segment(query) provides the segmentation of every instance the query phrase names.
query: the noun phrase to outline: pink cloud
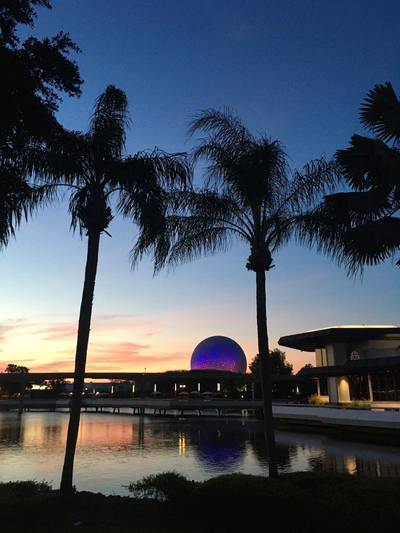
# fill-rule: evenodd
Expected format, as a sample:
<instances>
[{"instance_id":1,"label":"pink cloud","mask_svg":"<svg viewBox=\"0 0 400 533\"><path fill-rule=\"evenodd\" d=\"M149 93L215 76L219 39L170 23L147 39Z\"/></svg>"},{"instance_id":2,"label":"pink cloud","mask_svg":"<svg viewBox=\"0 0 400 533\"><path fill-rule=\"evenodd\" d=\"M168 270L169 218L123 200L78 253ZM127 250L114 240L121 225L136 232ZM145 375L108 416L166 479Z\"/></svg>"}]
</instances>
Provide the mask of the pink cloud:
<instances>
[{"instance_id":1,"label":"pink cloud","mask_svg":"<svg viewBox=\"0 0 400 533\"><path fill-rule=\"evenodd\" d=\"M101 345L97 343L92 343L90 349L92 352L93 350L97 353L136 353L141 350L151 347L147 344L140 344L133 342L126 341L126 342L111 343L109 344L102 343Z\"/></svg>"},{"instance_id":2,"label":"pink cloud","mask_svg":"<svg viewBox=\"0 0 400 533\"><path fill-rule=\"evenodd\" d=\"M86 371L108 371L112 372L125 371L129 372L142 371L145 366L158 365L163 365L164 369L176 368L178 362L182 366L180 359L186 359L186 355L181 353L179 357L177 354L165 355L126 355L123 354L117 355L111 353L108 355L91 355L89 354L86 367ZM72 357L56 359L30 368L32 372L48 372L67 371L72 372L74 368L74 358Z\"/></svg>"},{"instance_id":3,"label":"pink cloud","mask_svg":"<svg viewBox=\"0 0 400 533\"><path fill-rule=\"evenodd\" d=\"M0 340L4 340L9 332L19 327L26 327L28 322L24 319L19 318L17 319L12 319L6 320L2 323L0 325Z\"/></svg>"},{"instance_id":4,"label":"pink cloud","mask_svg":"<svg viewBox=\"0 0 400 533\"><path fill-rule=\"evenodd\" d=\"M37 365L31 367L31 372L61 372L63 371L68 372L72 372L74 368L74 361L75 360L71 359L61 361L59 360L54 360L44 363Z\"/></svg>"},{"instance_id":5,"label":"pink cloud","mask_svg":"<svg viewBox=\"0 0 400 533\"><path fill-rule=\"evenodd\" d=\"M76 336L77 332L77 328L76 324L63 323L63 324L52 325L47 327L42 328L35 331L34 334L41 335L43 340L57 340Z\"/></svg>"}]
</instances>

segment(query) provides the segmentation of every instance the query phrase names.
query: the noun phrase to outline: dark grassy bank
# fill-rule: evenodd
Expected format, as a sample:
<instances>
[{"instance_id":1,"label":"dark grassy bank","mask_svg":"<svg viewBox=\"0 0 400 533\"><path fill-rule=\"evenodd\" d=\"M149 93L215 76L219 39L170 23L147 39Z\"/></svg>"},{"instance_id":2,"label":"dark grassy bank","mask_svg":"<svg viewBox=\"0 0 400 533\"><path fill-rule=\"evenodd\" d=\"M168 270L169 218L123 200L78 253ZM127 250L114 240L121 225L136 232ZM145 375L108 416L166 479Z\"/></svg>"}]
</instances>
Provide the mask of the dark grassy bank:
<instances>
[{"instance_id":1,"label":"dark grassy bank","mask_svg":"<svg viewBox=\"0 0 400 533\"><path fill-rule=\"evenodd\" d=\"M7 532L31 532L54 533L71 531L90 532L148 533L153 532L186 532L190 533L222 531L227 532L245 531L298 532L326 531L349 532L390 531L397 530L400 522L400 479L374 479L328 474L300 473L285 475L276 480L270 480L262 477L237 474L217 477L204 482L192 482L179 475L169 473L147 478L132 486L132 497L107 496L85 492L78 493L69 500L63 500L46 484L29 482L7 483L0 484L1 530Z\"/></svg>"}]
</instances>

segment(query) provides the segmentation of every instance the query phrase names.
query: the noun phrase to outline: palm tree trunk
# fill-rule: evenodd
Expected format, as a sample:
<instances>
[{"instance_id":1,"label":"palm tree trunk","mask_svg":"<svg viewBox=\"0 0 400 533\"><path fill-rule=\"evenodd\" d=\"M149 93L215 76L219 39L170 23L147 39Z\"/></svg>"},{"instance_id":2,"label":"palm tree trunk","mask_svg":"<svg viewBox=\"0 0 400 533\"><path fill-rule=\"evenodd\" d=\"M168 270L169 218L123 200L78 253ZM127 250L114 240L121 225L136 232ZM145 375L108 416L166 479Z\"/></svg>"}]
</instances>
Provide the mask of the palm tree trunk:
<instances>
[{"instance_id":1,"label":"palm tree trunk","mask_svg":"<svg viewBox=\"0 0 400 533\"><path fill-rule=\"evenodd\" d=\"M258 348L260 364L260 377L263 401L264 427L270 477L277 477L277 466L275 458L275 437L273 424L272 401L271 366L270 362L266 306L266 284L265 271L256 271L256 297L257 319Z\"/></svg>"},{"instance_id":2,"label":"palm tree trunk","mask_svg":"<svg viewBox=\"0 0 400 533\"><path fill-rule=\"evenodd\" d=\"M60 493L64 496L72 494L73 488L73 470L75 453L79 428L83 388L86 362L91 320L95 282L98 262L98 257L100 237L100 231L88 231L88 243L85 276L79 318L77 342L75 361L73 393L69 422L65 455L60 488Z\"/></svg>"}]
</instances>

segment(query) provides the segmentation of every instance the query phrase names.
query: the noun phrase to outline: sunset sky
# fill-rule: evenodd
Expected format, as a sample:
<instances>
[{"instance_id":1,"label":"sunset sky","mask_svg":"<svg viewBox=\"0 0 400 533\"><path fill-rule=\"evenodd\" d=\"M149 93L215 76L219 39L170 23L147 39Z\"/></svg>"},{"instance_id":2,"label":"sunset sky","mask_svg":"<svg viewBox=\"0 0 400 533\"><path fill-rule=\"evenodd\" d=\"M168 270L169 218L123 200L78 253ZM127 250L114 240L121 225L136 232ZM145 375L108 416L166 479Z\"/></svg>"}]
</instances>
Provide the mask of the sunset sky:
<instances>
[{"instance_id":1,"label":"sunset sky","mask_svg":"<svg viewBox=\"0 0 400 533\"><path fill-rule=\"evenodd\" d=\"M358 120L359 105L372 85L390 80L400 93L399 51L400 9L399 1L264 1L120 0L53 0L53 11L40 10L34 34L41 36L67 30L83 51L77 58L84 81L81 99L66 99L60 107L59 120L69 129L86 130L94 100L110 82L127 92L133 124L127 138L127 153L157 146L168 151L190 150L194 143L186 135L188 121L200 108L229 106L238 113L251 130L282 140L294 169L323 154L330 157L337 148L345 147L352 133L362 132ZM112 237L102 236L87 370L148 371L187 369L193 349L203 338L217 334L232 337L244 348L249 363L256 353L255 276L244 268L249 251L240 244L227 253L205 258L153 278L151 261L147 258L132 272L128 255L135 238L135 227L117 217L109 228ZM41 211L0 254L0 370L10 362L26 365L32 370L73 370L76 329L84 271L86 241L70 232L66 201ZM293 243L275 256L275 267L268 276L268 309L272 348L280 336L335 324L395 324L400 322L400 271L390 263L366 270L363 279L351 279L328 259ZM311 354L286 350L296 370L313 359Z\"/></svg>"}]
</instances>

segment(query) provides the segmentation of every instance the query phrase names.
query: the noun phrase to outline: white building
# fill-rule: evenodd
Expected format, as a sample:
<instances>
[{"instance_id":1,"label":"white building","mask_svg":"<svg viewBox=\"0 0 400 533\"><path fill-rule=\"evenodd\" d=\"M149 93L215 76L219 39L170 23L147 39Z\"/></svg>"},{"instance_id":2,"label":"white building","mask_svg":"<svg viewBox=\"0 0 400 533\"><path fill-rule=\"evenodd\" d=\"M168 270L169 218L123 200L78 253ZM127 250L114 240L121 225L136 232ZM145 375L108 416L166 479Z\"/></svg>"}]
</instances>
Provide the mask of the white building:
<instances>
[{"instance_id":1,"label":"white building","mask_svg":"<svg viewBox=\"0 0 400 533\"><path fill-rule=\"evenodd\" d=\"M326 395L331 403L344 403L356 400L366 400L384 402L400 402L400 327L391 325L349 325L345 326L334 326L282 337L279 340L279 345L315 353L316 368L304 369L301 375L317 378L320 396Z\"/></svg>"}]
</instances>

